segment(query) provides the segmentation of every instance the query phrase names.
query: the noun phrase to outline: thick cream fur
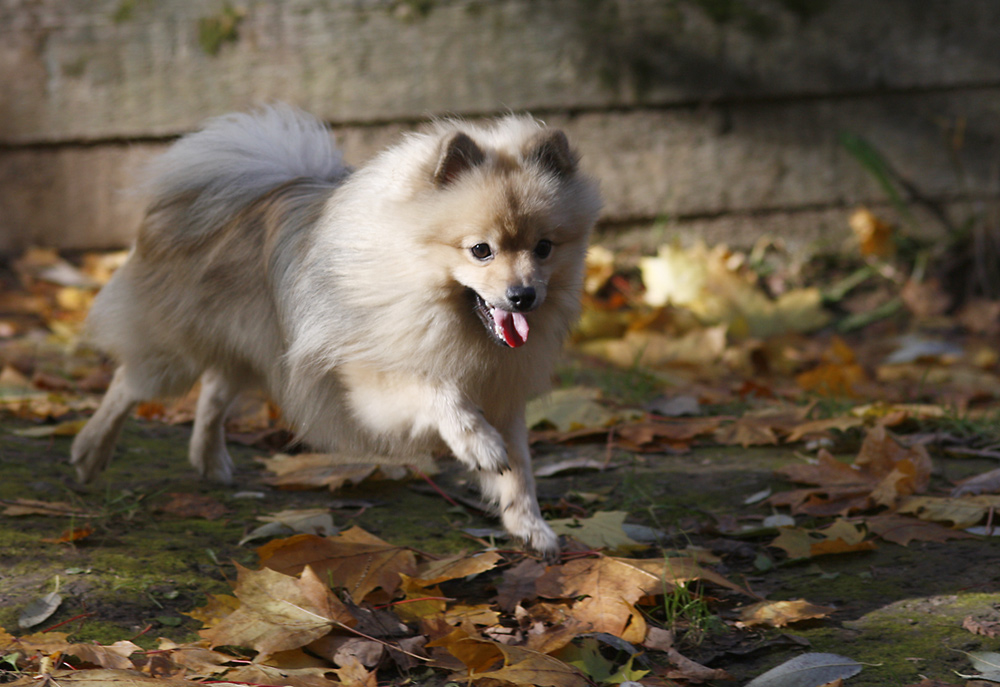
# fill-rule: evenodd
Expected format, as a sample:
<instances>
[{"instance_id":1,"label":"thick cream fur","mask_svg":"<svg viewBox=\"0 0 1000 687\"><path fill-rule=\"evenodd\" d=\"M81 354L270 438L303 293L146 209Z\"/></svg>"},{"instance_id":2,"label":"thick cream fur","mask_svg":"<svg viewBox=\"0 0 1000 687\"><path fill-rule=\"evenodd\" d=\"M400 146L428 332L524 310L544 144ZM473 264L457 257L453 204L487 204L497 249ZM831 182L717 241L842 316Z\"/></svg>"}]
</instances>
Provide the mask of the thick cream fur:
<instances>
[{"instance_id":1,"label":"thick cream fur","mask_svg":"<svg viewBox=\"0 0 1000 687\"><path fill-rule=\"evenodd\" d=\"M122 364L100 408L73 444L72 459L82 480L91 480L107 465L124 418L138 400L182 393L203 379L189 457L201 475L228 482L232 468L222 433L226 410L241 388L263 386L306 442L325 449L351 451L374 461L406 462L421 453L446 448L479 475L484 495L497 506L507 530L547 556L557 552L557 540L542 519L536 502L524 416L526 399L546 390L562 343L578 313L585 250L600 204L595 184L577 172L574 158L561 167L539 152L552 133L531 117L509 116L484 124L442 120L423 133L410 135L355 172L344 166L321 123L291 108L275 107L210 121L204 130L179 140L153 167L145 186L151 201L132 256L99 295L87 323L94 342ZM510 286L534 287L538 304L525 315L531 327L527 343L515 350L496 345L475 313L472 290L493 305L503 304ZM459 131L470 137L481 154L444 181L434 176L448 143ZM475 259L470 248L484 242L494 250L488 261ZM543 238L553 243L551 255L542 259L533 251Z\"/></svg>"}]
</instances>

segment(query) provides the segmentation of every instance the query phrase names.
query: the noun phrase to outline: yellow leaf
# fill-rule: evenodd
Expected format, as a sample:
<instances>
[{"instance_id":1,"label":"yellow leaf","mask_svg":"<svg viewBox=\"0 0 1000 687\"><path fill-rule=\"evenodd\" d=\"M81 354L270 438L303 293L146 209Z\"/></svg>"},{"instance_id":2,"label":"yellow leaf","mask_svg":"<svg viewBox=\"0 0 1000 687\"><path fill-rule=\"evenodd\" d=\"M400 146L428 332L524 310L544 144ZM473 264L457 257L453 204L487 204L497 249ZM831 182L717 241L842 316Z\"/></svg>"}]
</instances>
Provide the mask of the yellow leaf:
<instances>
[{"instance_id":1,"label":"yellow leaf","mask_svg":"<svg viewBox=\"0 0 1000 687\"><path fill-rule=\"evenodd\" d=\"M229 645L250 647L264 655L300 647L328 633L333 627L341 624L352 625L355 621L347 609L309 566L305 567L298 579L267 568L254 572L237 564L238 578L234 592L243 605L216 625L199 633L214 646Z\"/></svg>"},{"instance_id":2,"label":"yellow leaf","mask_svg":"<svg viewBox=\"0 0 1000 687\"><path fill-rule=\"evenodd\" d=\"M825 618L836 610L835 608L815 605L802 600L788 600L786 601L763 601L744 608L740 613L740 622L747 626L765 625L773 627L783 627L791 623L810 619Z\"/></svg>"}]
</instances>

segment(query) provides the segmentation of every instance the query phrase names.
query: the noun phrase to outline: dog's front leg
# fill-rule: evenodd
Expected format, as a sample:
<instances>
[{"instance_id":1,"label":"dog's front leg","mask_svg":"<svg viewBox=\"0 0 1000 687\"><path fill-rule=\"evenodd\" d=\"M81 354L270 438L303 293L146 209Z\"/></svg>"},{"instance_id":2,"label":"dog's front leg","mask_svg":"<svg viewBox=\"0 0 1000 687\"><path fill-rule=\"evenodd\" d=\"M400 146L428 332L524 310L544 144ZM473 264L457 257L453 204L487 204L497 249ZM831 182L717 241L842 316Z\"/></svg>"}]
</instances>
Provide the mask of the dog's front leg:
<instances>
[{"instance_id":1,"label":"dog's front leg","mask_svg":"<svg viewBox=\"0 0 1000 687\"><path fill-rule=\"evenodd\" d=\"M437 389L434 394L434 401L425 408L427 424L435 425L442 439L458 460L470 468L489 473L496 473L509 470L507 448L503 435L484 418L483 412L456 390L448 389Z\"/></svg>"},{"instance_id":2,"label":"dog's front leg","mask_svg":"<svg viewBox=\"0 0 1000 687\"><path fill-rule=\"evenodd\" d=\"M480 473L480 480L484 495L497 505L506 530L521 540L531 549L543 555L547 562L553 562L558 558L559 550L558 538L542 517L537 499L526 426L523 413L519 413L502 430L507 442L509 465L510 469L504 472Z\"/></svg>"}]
</instances>

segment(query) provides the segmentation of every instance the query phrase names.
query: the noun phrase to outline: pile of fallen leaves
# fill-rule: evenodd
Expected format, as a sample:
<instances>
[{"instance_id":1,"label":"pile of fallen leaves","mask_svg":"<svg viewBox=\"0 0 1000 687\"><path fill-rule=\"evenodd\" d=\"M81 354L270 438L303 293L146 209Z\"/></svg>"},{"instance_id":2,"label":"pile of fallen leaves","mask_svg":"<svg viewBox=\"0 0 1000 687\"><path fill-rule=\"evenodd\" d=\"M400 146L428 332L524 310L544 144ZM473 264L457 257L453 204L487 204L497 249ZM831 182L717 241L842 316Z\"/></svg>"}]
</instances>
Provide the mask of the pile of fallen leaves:
<instances>
[{"instance_id":1,"label":"pile of fallen leaves","mask_svg":"<svg viewBox=\"0 0 1000 687\"><path fill-rule=\"evenodd\" d=\"M49 632L15 638L0 632L0 651L20 655L19 669L77 683L118 679L186 684L190 679L258 684L325 685L332 679L346 685L376 685L379 668L389 674L427 675L442 670L452 679L560 686L631 681L650 676L660 684L673 678L700 681L726 675L685 658L673 647L673 634L646 621L670 591L698 580L745 599L750 593L701 565L699 552L673 551L654 558L624 558L581 549L559 565L546 566L536 560L490 550L438 558L389 544L356 527L330 538L304 534L273 541L257 550L263 566L259 571L239 567L232 596L216 595L189 615L203 622L202 641L180 645L162 638L158 648L147 652L127 640L107 646L70 643L65 634ZM486 585L493 590L491 601L469 604L460 599L470 586ZM663 652L664 662L651 662L642 652ZM60 670L62 664L90 670Z\"/></svg>"},{"instance_id":2,"label":"pile of fallen leaves","mask_svg":"<svg viewBox=\"0 0 1000 687\"><path fill-rule=\"evenodd\" d=\"M601 451L538 463L537 478L580 470L614 471L624 457L686 454L699 446L795 446L801 461L777 472L793 489L754 494L745 501L768 512L750 517L718 517L713 534L763 543L752 565L756 572L814 557L870 550L886 542L899 545L992 535L1000 470L943 488L932 484L933 452L1000 458L1000 435L981 430L1000 415L1000 303L971 299L957 309L934 281L917 279L892 259L890 227L869 213L854 216L862 264L824 290L806 283L804 267L770 268L771 244L745 254L718 247L666 245L625 273L608 252L595 248L589 257L585 312L574 338L575 360L563 387L528 407L532 444L545 447L601 446ZM30 685L36 675L53 682L184 684L361 685L451 680L486 685L696 684L727 675L686 657L685 635L702 631L678 605L701 604L724 631L826 619L834 610L799 600L769 601L712 569L721 559L700 547L665 548L674 535L630 522L634 514L563 503L571 516L549 522L563 538L562 560L554 565L490 546L441 558L386 542L356 527L336 534L326 512L292 511L274 514L242 542L301 532L259 547L260 570L237 567L232 596L218 595L188 614L203 624L198 642L179 644L164 638L154 650L123 640L109 646L77 643L55 630L14 637L0 629L0 657ZM23 423L15 432L37 438L76 434L109 380L109 363L79 343L81 324L95 293L124 258L122 253L65 257L38 249L13 262L0 293L0 410ZM359 465L348 456L273 452L292 436L267 398L243 398L227 426L230 440L257 446L274 487L338 489L373 477L404 478L406 470ZM815 686L854 675L861 665L831 654L807 654L754 681L754 687L781 684L788 674L806 675ZM142 404L136 415L150 422L190 423L198 389L182 399ZM5 504L7 517L25 513L68 514L73 506L22 500ZM435 462L428 460L412 469L429 481ZM969 631L996 637L1000 630L972 622ZM85 526L66 534L65 543L90 536Z\"/></svg>"}]
</instances>

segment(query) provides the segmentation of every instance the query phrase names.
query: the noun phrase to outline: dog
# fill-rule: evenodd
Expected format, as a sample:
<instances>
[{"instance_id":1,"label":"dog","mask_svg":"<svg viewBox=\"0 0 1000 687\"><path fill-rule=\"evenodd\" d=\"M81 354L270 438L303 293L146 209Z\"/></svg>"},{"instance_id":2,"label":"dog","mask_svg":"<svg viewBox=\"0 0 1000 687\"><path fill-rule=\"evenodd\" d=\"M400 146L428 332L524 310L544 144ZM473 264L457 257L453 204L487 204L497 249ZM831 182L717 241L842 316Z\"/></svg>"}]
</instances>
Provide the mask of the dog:
<instances>
[{"instance_id":1,"label":"dog","mask_svg":"<svg viewBox=\"0 0 1000 687\"><path fill-rule=\"evenodd\" d=\"M326 125L291 106L275 105L209 120L201 130L181 138L151 164L142 187L150 199L130 257L97 296L86 325L93 344L119 363L102 403L72 444L71 461L81 482L93 480L108 464L124 421L138 401L180 395L202 380L190 445L190 461L202 477L229 483L233 468L224 437L225 413L239 391L260 386L279 406L301 440L320 449L353 452L371 462L409 462L415 455L447 450L478 475L483 496L497 509L507 532L549 559L558 554L558 540L540 514L531 467L525 411L528 398L547 390L561 347L579 313L586 249L601 204L596 183L582 172L564 133L523 115L509 115L483 123L439 119L421 133L412 133L356 170L345 165Z\"/></svg>"}]
</instances>

